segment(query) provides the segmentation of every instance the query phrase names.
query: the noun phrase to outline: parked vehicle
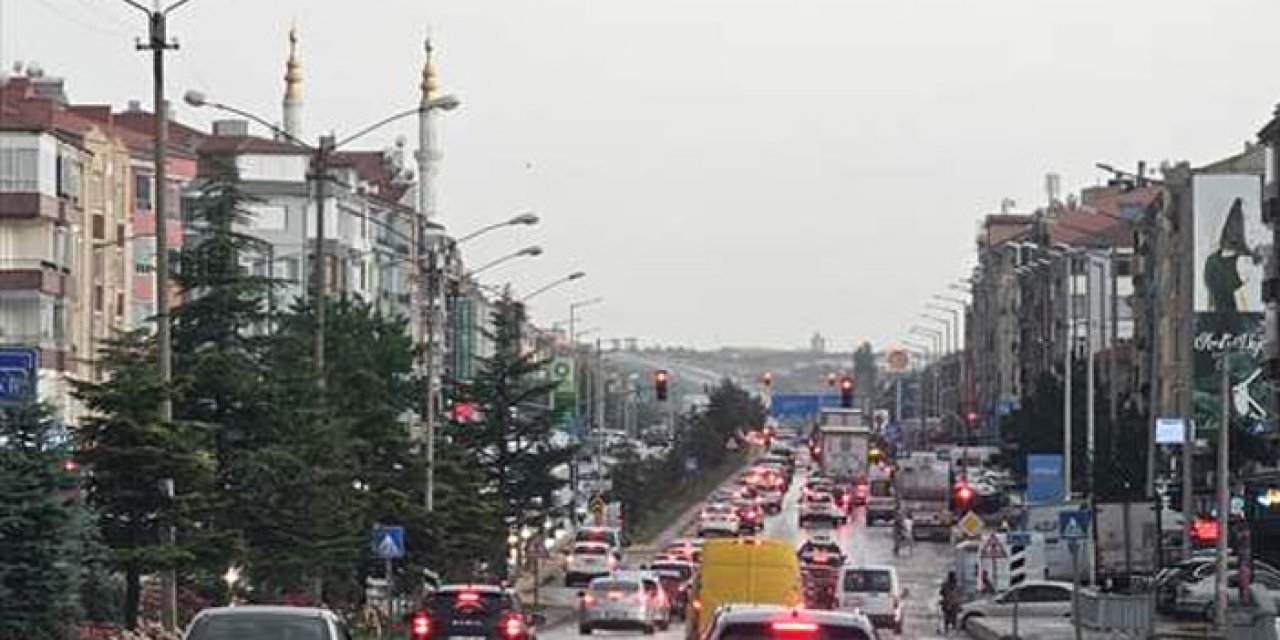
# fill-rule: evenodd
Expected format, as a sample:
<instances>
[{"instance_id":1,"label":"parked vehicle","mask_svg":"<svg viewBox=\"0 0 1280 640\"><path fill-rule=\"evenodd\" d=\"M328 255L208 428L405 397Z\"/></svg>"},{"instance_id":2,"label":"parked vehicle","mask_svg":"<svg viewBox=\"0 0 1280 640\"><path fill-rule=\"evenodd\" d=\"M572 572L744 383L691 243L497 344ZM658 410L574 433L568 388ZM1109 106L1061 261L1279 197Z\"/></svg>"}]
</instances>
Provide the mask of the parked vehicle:
<instances>
[{"instance_id":1,"label":"parked vehicle","mask_svg":"<svg viewBox=\"0 0 1280 640\"><path fill-rule=\"evenodd\" d=\"M837 593L840 609L861 611L866 614L876 628L892 628L896 634L902 633L904 618L903 600L910 595L908 590L902 586L895 567L888 565L865 565L845 569L842 573Z\"/></svg>"},{"instance_id":2,"label":"parked vehicle","mask_svg":"<svg viewBox=\"0 0 1280 640\"><path fill-rule=\"evenodd\" d=\"M1054 618L1069 617L1071 612L1072 583L1053 581L1026 581L996 596L968 603L963 606L959 615L959 624L962 629L966 627L967 622L977 617L1012 617L1016 602L1019 618Z\"/></svg>"}]
</instances>

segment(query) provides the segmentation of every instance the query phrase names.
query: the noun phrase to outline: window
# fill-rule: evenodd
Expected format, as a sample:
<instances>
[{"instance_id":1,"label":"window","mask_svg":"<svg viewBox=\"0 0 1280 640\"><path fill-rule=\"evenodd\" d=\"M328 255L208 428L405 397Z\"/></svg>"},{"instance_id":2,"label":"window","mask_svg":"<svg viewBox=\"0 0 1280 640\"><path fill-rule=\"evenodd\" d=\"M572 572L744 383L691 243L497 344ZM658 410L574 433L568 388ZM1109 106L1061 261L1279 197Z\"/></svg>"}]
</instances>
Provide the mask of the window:
<instances>
[{"instance_id":1,"label":"window","mask_svg":"<svg viewBox=\"0 0 1280 640\"><path fill-rule=\"evenodd\" d=\"M34 148L15 148L6 146L0 141L0 192L35 192L39 191L38 170L38 150Z\"/></svg>"},{"instance_id":2,"label":"window","mask_svg":"<svg viewBox=\"0 0 1280 640\"><path fill-rule=\"evenodd\" d=\"M92 240L105 240L105 219L103 215L97 214L92 216Z\"/></svg>"},{"instance_id":3,"label":"window","mask_svg":"<svg viewBox=\"0 0 1280 640\"><path fill-rule=\"evenodd\" d=\"M151 211L153 207L153 180L152 176L146 175L136 175L134 185L135 208L140 211Z\"/></svg>"},{"instance_id":4,"label":"window","mask_svg":"<svg viewBox=\"0 0 1280 640\"><path fill-rule=\"evenodd\" d=\"M100 284L96 284L93 288L93 310L96 312L102 312L104 307L104 286Z\"/></svg>"},{"instance_id":5,"label":"window","mask_svg":"<svg viewBox=\"0 0 1280 640\"><path fill-rule=\"evenodd\" d=\"M125 307L125 296L123 292L118 292L116 295L116 308L115 315L120 318L124 317Z\"/></svg>"},{"instance_id":6,"label":"window","mask_svg":"<svg viewBox=\"0 0 1280 640\"><path fill-rule=\"evenodd\" d=\"M845 572L843 591L847 593L890 593L892 585L890 572L881 570L849 570Z\"/></svg>"}]
</instances>

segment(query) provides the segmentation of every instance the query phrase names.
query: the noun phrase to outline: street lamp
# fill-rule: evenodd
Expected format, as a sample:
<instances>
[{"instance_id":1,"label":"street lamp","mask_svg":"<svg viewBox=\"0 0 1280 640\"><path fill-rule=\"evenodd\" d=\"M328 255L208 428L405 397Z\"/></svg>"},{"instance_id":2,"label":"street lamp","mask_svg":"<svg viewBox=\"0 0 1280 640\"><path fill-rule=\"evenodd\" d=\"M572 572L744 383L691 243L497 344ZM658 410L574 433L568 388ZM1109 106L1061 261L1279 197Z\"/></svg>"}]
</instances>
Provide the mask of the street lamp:
<instances>
[{"instance_id":1,"label":"street lamp","mask_svg":"<svg viewBox=\"0 0 1280 640\"><path fill-rule=\"evenodd\" d=\"M454 245L460 245L495 230L507 227L522 226L532 226L540 223L540 217L536 214L532 212L525 212L506 220L490 224L470 233L465 235L454 241Z\"/></svg>"},{"instance_id":2,"label":"street lamp","mask_svg":"<svg viewBox=\"0 0 1280 640\"><path fill-rule=\"evenodd\" d=\"M202 92L191 90L184 94L184 101L194 108L208 107L246 118L264 126L280 137L310 152L312 165L310 178L316 181L315 197L316 203L316 222L314 288L317 326L315 340L315 357L319 386L323 389L325 382L325 347L326 311L325 297L326 261L324 257L325 227L325 209L329 176L329 166L333 152L385 126L407 117L438 109L448 111L458 107L461 103L455 96L447 95L425 101L414 108L397 113L364 128L345 138L337 141L332 134L321 136L318 146L309 145L271 122L246 110L211 100Z\"/></svg>"},{"instance_id":3,"label":"street lamp","mask_svg":"<svg viewBox=\"0 0 1280 640\"><path fill-rule=\"evenodd\" d=\"M532 245L493 260L475 269L468 273L468 277L472 278L485 271L515 259L523 257L537 257L543 254L543 249L537 245Z\"/></svg>"},{"instance_id":4,"label":"street lamp","mask_svg":"<svg viewBox=\"0 0 1280 640\"><path fill-rule=\"evenodd\" d=\"M951 320L943 317L926 313L922 313L918 316L922 319L937 323L942 327L940 333L943 339L943 343L945 346L945 354L951 354L954 350L951 340Z\"/></svg>"},{"instance_id":5,"label":"street lamp","mask_svg":"<svg viewBox=\"0 0 1280 640\"><path fill-rule=\"evenodd\" d=\"M576 345L576 340L577 336L576 329L576 324L577 310L602 303L604 299L601 297L597 297L588 299L569 304L569 339L570 345Z\"/></svg>"},{"instance_id":6,"label":"street lamp","mask_svg":"<svg viewBox=\"0 0 1280 640\"><path fill-rule=\"evenodd\" d=\"M582 271L576 271L562 278L553 281L535 290L521 299L521 303L526 303L531 299L540 295L556 287L585 277L586 273Z\"/></svg>"}]
</instances>

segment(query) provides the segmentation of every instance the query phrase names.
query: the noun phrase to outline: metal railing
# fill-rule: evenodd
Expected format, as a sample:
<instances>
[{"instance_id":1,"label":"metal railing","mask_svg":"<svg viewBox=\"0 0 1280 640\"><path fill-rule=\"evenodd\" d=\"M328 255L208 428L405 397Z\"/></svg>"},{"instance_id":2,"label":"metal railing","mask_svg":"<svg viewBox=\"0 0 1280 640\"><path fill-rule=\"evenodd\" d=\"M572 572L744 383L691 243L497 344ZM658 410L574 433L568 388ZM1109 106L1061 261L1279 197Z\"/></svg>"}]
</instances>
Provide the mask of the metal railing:
<instances>
[{"instance_id":1,"label":"metal railing","mask_svg":"<svg viewBox=\"0 0 1280 640\"><path fill-rule=\"evenodd\" d=\"M1154 612L1153 601L1149 595L1102 594L1091 590L1080 590L1080 607L1081 625L1087 628L1100 631L1125 634L1134 637L1147 637L1154 627Z\"/></svg>"}]
</instances>

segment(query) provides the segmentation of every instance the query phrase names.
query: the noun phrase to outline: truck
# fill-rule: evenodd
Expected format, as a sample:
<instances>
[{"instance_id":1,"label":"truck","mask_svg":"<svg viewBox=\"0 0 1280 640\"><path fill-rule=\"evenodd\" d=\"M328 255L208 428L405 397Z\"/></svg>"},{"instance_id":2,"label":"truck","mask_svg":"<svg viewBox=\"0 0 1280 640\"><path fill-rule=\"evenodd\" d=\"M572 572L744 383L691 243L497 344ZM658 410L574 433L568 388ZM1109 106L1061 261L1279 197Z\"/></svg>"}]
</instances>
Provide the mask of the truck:
<instances>
[{"instance_id":1,"label":"truck","mask_svg":"<svg viewBox=\"0 0 1280 640\"><path fill-rule=\"evenodd\" d=\"M926 537L949 541L954 518L950 508L951 482L951 462L932 453L913 452L900 459L895 478L895 485L899 510L913 520L912 537L917 540Z\"/></svg>"},{"instance_id":2,"label":"truck","mask_svg":"<svg viewBox=\"0 0 1280 640\"><path fill-rule=\"evenodd\" d=\"M850 483L865 478L867 467L870 428L862 423L862 414L859 410L824 408L821 413L818 427L819 467L823 475L838 483Z\"/></svg>"},{"instance_id":3,"label":"truck","mask_svg":"<svg viewBox=\"0 0 1280 640\"><path fill-rule=\"evenodd\" d=\"M897 500L894 493L892 469L887 465L881 464L875 464L870 467L868 474L868 484L869 488L866 509L866 521L869 526L874 524L878 521L893 521L897 511Z\"/></svg>"}]
</instances>

